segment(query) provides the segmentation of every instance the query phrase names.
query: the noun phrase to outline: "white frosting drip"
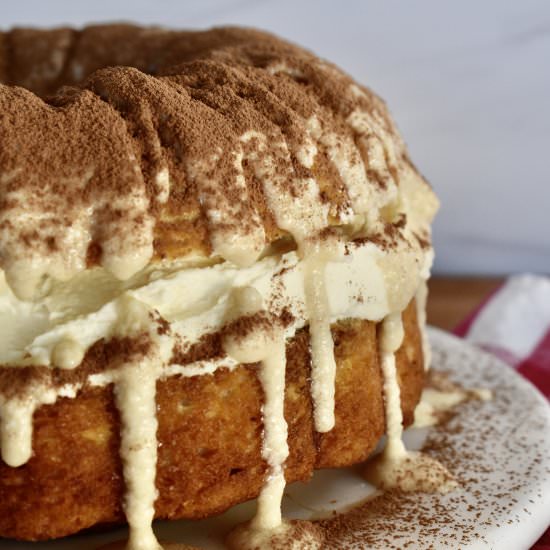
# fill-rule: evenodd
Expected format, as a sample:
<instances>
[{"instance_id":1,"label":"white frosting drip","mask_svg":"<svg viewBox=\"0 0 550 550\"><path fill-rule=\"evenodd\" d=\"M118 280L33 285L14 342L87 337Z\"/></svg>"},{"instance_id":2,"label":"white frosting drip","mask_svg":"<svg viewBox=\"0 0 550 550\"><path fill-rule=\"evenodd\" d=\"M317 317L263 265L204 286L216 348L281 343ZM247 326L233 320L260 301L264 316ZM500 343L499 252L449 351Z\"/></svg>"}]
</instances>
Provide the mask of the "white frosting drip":
<instances>
[{"instance_id":1,"label":"white frosting drip","mask_svg":"<svg viewBox=\"0 0 550 550\"><path fill-rule=\"evenodd\" d=\"M368 167L372 174L376 175L385 185L384 187L377 185L375 181L370 182L367 187L370 192L370 210L376 212L397 198L398 191L396 182L390 168L396 166L395 151L392 138L377 124L372 115L362 110L356 110L348 116L347 122L354 131L361 146L368 159Z\"/></svg>"},{"instance_id":2,"label":"white frosting drip","mask_svg":"<svg viewBox=\"0 0 550 550\"><path fill-rule=\"evenodd\" d=\"M269 550L273 549L273 538L278 536L285 537L288 535L289 527L286 522L281 522L278 526L268 530L255 528L252 521L238 526L229 534L227 542L228 546L231 550Z\"/></svg>"},{"instance_id":3,"label":"white frosting drip","mask_svg":"<svg viewBox=\"0 0 550 550\"><path fill-rule=\"evenodd\" d=\"M402 439L403 423L403 417L401 408L400 389L397 376L395 353L401 345L404 335L401 312L388 315L383 321L380 339L380 358L383 377L383 387L386 415L386 425L387 441L384 452L389 461L399 459L407 453Z\"/></svg>"},{"instance_id":4,"label":"white frosting drip","mask_svg":"<svg viewBox=\"0 0 550 550\"><path fill-rule=\"evenodd\" d=\"M220 150L213 153L210 159L204 159L193 161L188 169L190 177L198 182L200 190L199 199L205 208L211 234L210 239L215 252L222 257L240 266L249 266L255 262L265 247L265 234L263 226L257 212L252 212L244 220L241 205L249 203L248 191L242 165L243 159L242 151L232 152L232 163L235 171L233 179L227 178L221 183L212 178L212 174L218 163L222 162L222 156L227 153ZM224 229L228 227L232 228L230 232Z\"/></svg>"},{"instance_id":5,"label":"white frosting drip","mask_svg":"<svg viewBox=\"0 0 550 550\"><path fill-rule=\"evenodd\" d=\"M156 437L157 425L155 396L156 392L156 374L153 363L158 360L153 354L153 358L144 358L138 363L132 363L120 370L115 387L116 404L119 410L122 425L120 454L123 462L123 470L126 489L123 504L130 531L128 550L161 550L152 529L152 522L154 518L154 502L158 495L155 485L157 454L157 441Z\"/></svg>"},{"instance_id":6,"label":"white frosting drip","mask_svg":"<svg viewBox=\"0 0 550 550\"><path fill-rule=\"evenodd\" d=\"M24 190L16 189L5 193L5 200L11 202L15 205L13 209L0 213L0 246L2 250L2 266L5 271L7 280L14 293L22 299L32 299L41 285L44 275L48 274L60 280L68 280L78 272L85 268L86 251L90 240L90 224L89 213L80 204L66 204L63 197L52 195L48 211L40 211L38 206L34 207L34 201L40 202L40 197L28 197ZM50 234L57 237L61 246L70 250L70 254L62 256L61 252L47 250L45 246L29 250L28 247L18 246L12 239L12 226L22 228L29 232L34 229L42 234L46 231L46 237ZM64 216L70 217L72 221L71 227L61 236L56 234L57 210L64 208ZM85 177L76 191L81 193L88 180ZM5 174L0 181L5 182L9 181ZM29 260L33 268L29 270ZM71 181L71 186L76 183Z\"/></svg>"},{"instance_id":7,"label":"white frosting drip","mask_svg":"<svg viewBox=\"0 0 550 550\"><path fill-rule=\"evenodd\" d=\"M33 425L32 418L37 405L35 400L30 399L26 402L22 402L18 400L10 400L3 404L1 410L2 419L1 428L2 458L9 466L16 467L23 465L29 460L32 454L32 429Z\"/></svg>"},{"instance_id":8,"label":"white frosting drip","mask_svg":"<svg viewBox=\"0 0 550 550\"><path fill-rule=\"evenodd\" d=\"M321 123L317 116L312 116L307 122L306 128L313 137L326 148L329 160L333 163L344 184L352 205L352 212L356 215L363 215L373 208L372 193L372 188L367 179L365 165L359 151L353 142L352 137L347 135L340 135L322 128Z\"/></svg>"},{"instance_id":9,"label":"white frosting drip","mask_svg":"<svg viewBox=\"0 0 550 550\"><path fill-rule=\"evenodd\" d=\"M401 313L392 313L385 318L382 324L379 347L383 379L387 442L382 453L368 462L365 471L366 478L375 485L382 489L398 488L404 491L449 492L458 487L458 483L445 467L436 460L420 452L407 451L402 438L403 430L403 418L395 355L403 340L404 333Z\"/></svg>"},{"instance_id":10,"label":"white frosting drip","mask_svg":"<svg viewBox=\"0 0 550 550\"><path fill-rule=\"evenodd\" d=\"M334 353L334 345L331 332L329 310L325 278L325 271L328 255L328 250L324 247L315 252L308 255L305 268L305 285L307 313L309 324L311 359L311 391L314 407L314 417L315 427L318 432L329 432L334 426L335 420L334 411L336 364Z\"/></svg>"},{"instance_id":11,"label":"white frosting drip","mask_svg":"<svg viewBox=\"0 0 550 550\"><path fill-rule=\"evenodd\" d=\"M163 550L151 529L155 511L154 504L158 494L155 484L157 457L157 449L156 384L163 364L169 357L170 346L163 346L162 338L158 335L156 323L151 320L151 310L147 305L127 295L119 303L119 317L115 332L121 336L135 336L146 333L151 347L145 355L137 354L128 363L113 372L115 402L120 414L122 427L120 453L123 464L123 472L126 488L123 505L130 532L127 550Z\"/></svg>"},{"instance_id":12,"label":"white frosting drip","mask_svg":"<svg viewBox=\"0 0 550 550\"><path fill-rule=\"evenodd\" d=\"M281 523L281 504L284 488L286 484L283 467L289 452L287 441L287 425L284 415L285 369L286 365L284 333L280 330L279 334L274 335L272 343L265 350L265 357L262 362L258 375L263 388L265 401L262 412L262 417L264 425L264 433L262 447L262 456L269 466L269 472L263 488L258 498L257 512L253 522L255 528L262 529L270 529L277 526Z\"/></svg>"},{"instance_id":13,"label":"white frosting drip","mask_svg":"<svg viewBox=\"0 0 550 550\"><path fill-rule=\"evenodd\" d=\"M264 486L259 496L256 515L250 526L256 530L271 530L281 526L281 501L286 483L283 466L289 452L287 441L287 425L284 415L284 406L286 359L286 342L284 332L273 319L267 326L260 325L249 334L243 335L228 335L224 340L224 347L227 353L240 363L261 363L258 373L264 395L264 404L262 408L262 415L264 430L262 448L262 456L269 468ZM231 313L236 316L249 315L262 310L261 295L250 286L235 293L235 310Z\"/></svg>"},{"instance_id":14,"label":"white frosting drip","mask_svg":"<svg viewBox=\"0 0 550 550\"><path fill-rule=\"evenodd\" d=\"M420 272L420 280L416 293L415 298L417 321L421 334L421 340L425 371L429 370L431 363L431 348L429 342L426 328L427 324L427 308L428 290L428 281L434 257L433 249L430 249L425 253L424 264Z\"/></svg>"},{"instance_id":15,"label":"white frosting drip","mask_svg":"<svg viewBox=\"0 0 550 550\"><path fill-rule=\"evenodd\" d=\"M17 467L23 465L32 457L33 414L40 406L55 403L58 396L75 397L76 391L74 387L66 386L57 389L47 388L37 383L31 387L23 394L10 399L0 395L0 418L1 450L2 458L8 466Z\"/></svg>"},{"instance_id":16,"label":"white frosting drip","mask_svg":"<svg viewBox=\"0 0 550 550\"><path fill-rule=\"evenodd\" d=\"M276 549L295 550L315 550L323 548L323 530L312 523L304 520L294 520L290 521L284 521L276 528L269 530L263 530L255 529L250 522L239 525L231 531L226 540L229 549L234 550L272 550Z\"/></svg>"},{"instance_id":17,"label":"white frosting drip","mask_svg":"<svg viewBox=\"0 0 550 550\"><path fill-rule=\"evenodd\" d=\"M484 401L492 399L492 391L482 388L470 388L466 389L458 385L454 384L437 372L434 379L428 387L423 388L421 399L415 410L414 421L414 427L420 428L437 424L441 419L442 414L448 412L461 403L470 399L475 399ZM443 377L443 384L440 382Z\"/></svg>"},{"instance_id":18,"label":"white frosting drip","mask_svg":"<svg viewBox=\"0 0 550 550\"><path fill-rule=\"evenodd\" d=\"M26 463L30 458L32 454L32 418L38 404L36 400L31 397L21 399L7 400L2 402L0 410L1 418L1 432L2 458L6 464L13 467L17 467Z\"/></svg>"},{"instance_id":19,"label":"white frosting drip","mask_svg":"<svg viewBox=\"0 0 550 550\"><path fill-rule=\"evenodd\" d=\"M328 207L322 203L317 182L312 178L297 180L293 183L300 193L294 195L288 184L288 175L278 168L277 159L283 159L287 165L291 164L289 151L286 142L268 142L267 137L259 132L249 131L242 136L241 141L250 148L246 154L246 158L252 166L256 177L262 182L264 192L269 208L273 213L278 227L289 232L297 242L298 246L303 245L305 240L314 236L328 225Z\"/></svg>"}]
</instances>

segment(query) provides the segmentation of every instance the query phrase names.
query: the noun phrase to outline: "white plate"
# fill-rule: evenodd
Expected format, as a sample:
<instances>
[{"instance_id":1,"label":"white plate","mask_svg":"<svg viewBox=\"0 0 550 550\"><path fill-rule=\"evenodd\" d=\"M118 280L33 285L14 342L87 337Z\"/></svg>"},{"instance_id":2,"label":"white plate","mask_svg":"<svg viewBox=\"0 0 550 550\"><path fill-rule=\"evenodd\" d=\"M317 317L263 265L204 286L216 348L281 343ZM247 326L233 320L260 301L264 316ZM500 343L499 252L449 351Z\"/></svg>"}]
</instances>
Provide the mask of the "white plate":
<instances>
[{"instance_id":1,"label":"white plate","mask_svg":"<svg viewBox=\"0 0 550 550\"><path fill-rule=\"evenodd\" d=\"M368 499L357 512L345 515L338 530L331 530L332 537L326 548L351 549L411 549L442 548L520 550L530 548L550 522L550 406L534 387L497 359L439 330L430 329L433 352L433 368L450 372L452 379L467 387L484 387L494 391L494 399L488 402L472 401L459 407L458 413L445 428L431 428L427 430L409 430L406 435L408 446L416 449L431 442L431 453L445 463L463 482L462 488L448 495L409 494L404 498L377 497L383 500ZM362 479L358 467L341 470L318 471L309 484L295 483L288 487L284 501L285 517L309 519L330 516L334 510L342 511L374 494L373 489ZM182 542L213 550L223 548L222 537L236 522L248 519L253 514L254 504L250 502L235 507L218 518L199 521L158 522L155 527L160 539ZM120 529L106 534L77 536L47 543L18 543L6 540L0 541L0 550L91 550L104 543L124 537L125 531ZM383 512L391 506L392 513Z\"/></svg>"}]
</instances>

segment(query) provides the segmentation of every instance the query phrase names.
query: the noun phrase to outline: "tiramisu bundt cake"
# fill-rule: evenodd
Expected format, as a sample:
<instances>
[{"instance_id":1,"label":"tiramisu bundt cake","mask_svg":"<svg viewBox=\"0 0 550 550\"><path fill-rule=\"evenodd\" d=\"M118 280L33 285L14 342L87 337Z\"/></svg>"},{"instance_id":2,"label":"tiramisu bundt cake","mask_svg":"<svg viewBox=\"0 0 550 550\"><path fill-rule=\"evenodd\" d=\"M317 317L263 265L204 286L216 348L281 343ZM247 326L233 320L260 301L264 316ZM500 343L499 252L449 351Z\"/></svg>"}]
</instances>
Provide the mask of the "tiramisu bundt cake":
<instances>
[{"instance_id":1,"label":"tiramisu bundt cake","mask_svg":"<svg viewBox=\"0 0 550 550\"><path fill-rule=\"evenodd\" d=\"M202 518L259 496L256 518L230 535L229 543L236 547L259 546L292 527L281 521L280 501L286 483L309 478L315 468L345 466L366 460L386 430L390 442L373 472L388 485L403 465L417 460L399 443L402 425L410 423L422 389L427 350L423 333L426 283L432 258L429 229L438 201L410 161L383 101L332 65L295 46L259 31L228 28L195 33L117 25L47 31L20 29L0 34L0 322L0 411L1 417L0 536L31 540L65 536L96 525L127 521L130 527L129 549L159 549L150 524L156 518Z\"/></svg>"}]
</instances>

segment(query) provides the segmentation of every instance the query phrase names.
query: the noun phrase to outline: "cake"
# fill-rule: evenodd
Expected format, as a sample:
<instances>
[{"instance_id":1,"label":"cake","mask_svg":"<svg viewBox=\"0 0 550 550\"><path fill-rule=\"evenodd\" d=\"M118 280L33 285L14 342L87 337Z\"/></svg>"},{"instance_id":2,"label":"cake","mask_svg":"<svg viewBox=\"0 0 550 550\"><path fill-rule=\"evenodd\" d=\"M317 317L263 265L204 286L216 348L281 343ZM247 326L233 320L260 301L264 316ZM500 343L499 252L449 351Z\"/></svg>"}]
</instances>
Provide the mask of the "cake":
<instances>
[{"instance_id":1,"label":"cake","mask_svg":"<svg viewBox=\"0 0 550 550\"><path fill-rule=\"evenodd\" d=\"M233 28L188 32L107 24L83 29L16 29L0 34L0 287L0 412L1 418L0 537L42 541L125 520L130 526L129 549L159 549L151 525L154 518L203 518L258 496L256 519L231 540L253 531L260 538L281 528L280 500L286 483L310 478L315 468L340 467L365 461L387 431L389 454L401 457L400 430L411 422L423 385L430 352L424 335L426 284L432 260L430 225L438 203L429 185L414 167L383 101L331 64L294 45L261 31Z\"/></svg>"}]
</instances>

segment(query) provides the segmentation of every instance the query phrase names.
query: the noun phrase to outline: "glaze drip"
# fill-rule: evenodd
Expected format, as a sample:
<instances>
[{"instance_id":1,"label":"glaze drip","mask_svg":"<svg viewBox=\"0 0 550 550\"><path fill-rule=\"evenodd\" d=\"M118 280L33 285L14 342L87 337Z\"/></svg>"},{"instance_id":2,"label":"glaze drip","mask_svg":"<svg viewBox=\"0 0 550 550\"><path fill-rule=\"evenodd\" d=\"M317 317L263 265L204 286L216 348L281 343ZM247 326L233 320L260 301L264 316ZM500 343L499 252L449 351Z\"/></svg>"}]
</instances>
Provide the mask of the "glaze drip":
<instances>
[{"instance_id":1,"label":"glaze drip","mask_svg":"<svg viewBox=\"0 0 550 550\"><path fill-rule=\"evenodd\" d=\"M420 452L407 451L402 438L403 430L403 418L395 355L403 340L403 326L400 312L386 316L381 326L380 343L380 359L384 383L383 385L385 408L387 441L382 453L369 460L365 469L365 478L380 489L398 489L409 492L413 491L436 492L446 493L457 488L458 484L453 475L438 461Z\"/></svg>"},{"instance_id":2,"label":"glaze drip","mask_svg":"<svg viewBox=\"0 0 550 550\"><path fill-rule=\"evenodd\" d=\"M33 415L37 407L54 403L59 396L64 396L74 398L76 394L76 387L62 387L55 390L37 382L26 388L25 393L9 398L0 394L0 438L2 459L9 465L13 467L23 466L32 456Z\"/></svg>"},{"instance_id":3,"label":"glaze drip","mask_svg":"<svg viewBox=\"0 0 550 550\"><path fill-rule=\"evenodd\" d=\"M281 501L285 485L284 464L289 452L287 441L287 425L284 414L285 377L286 363L286 341L284 332L276 320L268 317L266 323L259 324L249 332L228 331L224 339L224 348L228 354L241 364L260 362L258 375L264 394L264 403L262 409L263 430L262 457L268 465L266 480L258 499L256 517L251 521L250 529L258 531L269 531L281 527ZM255 289L248 287L238 290L235 294L235 307L231 313L238 316L253 314L263 310L261 297Z\"/></svg>"},{"instance_id":4,"label":"glaze drip","mask_svg":"<svg viewBox=\"0 0 550 550\"><path fill-rule=\"evenodd\" d=\"M120 370L115 387L116 402L122 423L120 452L123 463L123 471L126 488L123 505L130 532L127 550L161 550L152 529L152 522L154 518L154 502L158 494L155 485L157 450L156 432L157 428L155 396L156 377L148 359L143 359L136 364L132 364Z\"/></svg>"},{"instance_id":5,"label":"glaze drip","mask_svg":"<svg viewBox=\"0 0 550 550\"><path fill-rule=\"evenodd\" d=\"M0 406L1 422L1 432L2 458L9 466L16 467L23 465L29 460L32 454L32 419L34 412L39 405L55 402L55 393L51 392L47 398L39 401L31 395L10 400L3 400Z\"/></svg>"},{"instance_id":6,"label":"glaze drip","mask_svg":"<svg viewBox=\"0 0 550 550\"><path fill-rule=\"evenodd\" d=\"M119 304L119 317L115 334L145 338L147 342L145 351L130 357L124 365L116 371L114 382L115 403L119 411L122 426L121 433L120 454L122 461L126 490L123 502L124 511L129 527L129 538L126 550L163 550L153 533L152 524L155 514L154 503L158 495L155 483L157 460L157 447L156 384L163 364L163 360L157 327L153 314L146 305L130 296L126 296Z\"/></svg>"},{"instance_id":7,"label":"glaze drip","mask_svg":"<svg viewBox=\"0 0 550 550\"><path fill-rule=\"evenodd\" d=\"M336 366L334 354L334 344L331 332L325 277L325 267L331 251L325 246L308 255L305 265L305 284L306 305L308 312L312 368L311 373L311 391L314 407L314 418L316 430L321 433L330 431L334 426L335 421L334 412Z\"/></svg>"},{"instance_id":8,"label":"glaze drip","mask_svg":"<svg viewBox=\"0 0 550 550\"><path fill-rule=\"evenodd\" d=\"M380 360L384 383L383 388L386 413L386 423L387 443L383 452L388 461L392 462L402 459L407 453L402 439L403 421L400 399L400 388L398 383L395 354L403 341L404 332L401 313L392 313L384 319L381 326L380 345Z\"/></svg>"}]
</instances>

